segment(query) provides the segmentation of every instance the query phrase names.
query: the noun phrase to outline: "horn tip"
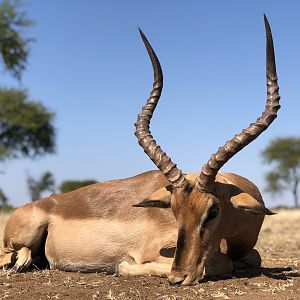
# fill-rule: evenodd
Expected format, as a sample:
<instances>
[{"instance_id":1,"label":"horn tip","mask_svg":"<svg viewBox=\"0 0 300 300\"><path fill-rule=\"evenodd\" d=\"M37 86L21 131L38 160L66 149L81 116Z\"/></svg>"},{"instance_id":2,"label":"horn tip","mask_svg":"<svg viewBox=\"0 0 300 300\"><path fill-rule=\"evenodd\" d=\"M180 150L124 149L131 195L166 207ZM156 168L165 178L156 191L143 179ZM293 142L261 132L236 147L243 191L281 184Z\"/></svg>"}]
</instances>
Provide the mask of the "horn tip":
<instances>
[{"instance_id":1,"label":"horn tip","mask_svg":"<svg viewBox=\"0 0 300 300\"><path fill-rule=\"evenodd\" d=\"M141 36L144 36L144 34L141 28L139 26L138 29Z\"/></svg>"},{"instance_id":2,"label":"horn tip","mask_svg":"<svg viewBox=\"0 0 300 300\"><path fill-rule=\"evenodd\" d=\"M150 52L148 51L152 48L146 37L146 36L142 30L140 29L142 28L138 28L139 30L139 32L144 44L145 45L148 52Z\"/></svg>"},{"instance_id":3,"label":"horn tip","mask_svg":"<svg viewBox=\"0 0 300 300\"><path fill-rule=\"evenodd\" d=\"M140 27L138 29L141 37L145 45L148 45L149 43L146 37L146 36Z\"/></svg>"},{"instance_id":4,"label":"horn tip","mask_svg":"<svg viewBox=\"0 0 300 300\"><path fill-rule=\"evenodd\" d=\"M264 20L265 26L267 33L270 33L271 31L269 22L267 17L265 13L264 16Z\"/></svg>"}]
</instances>

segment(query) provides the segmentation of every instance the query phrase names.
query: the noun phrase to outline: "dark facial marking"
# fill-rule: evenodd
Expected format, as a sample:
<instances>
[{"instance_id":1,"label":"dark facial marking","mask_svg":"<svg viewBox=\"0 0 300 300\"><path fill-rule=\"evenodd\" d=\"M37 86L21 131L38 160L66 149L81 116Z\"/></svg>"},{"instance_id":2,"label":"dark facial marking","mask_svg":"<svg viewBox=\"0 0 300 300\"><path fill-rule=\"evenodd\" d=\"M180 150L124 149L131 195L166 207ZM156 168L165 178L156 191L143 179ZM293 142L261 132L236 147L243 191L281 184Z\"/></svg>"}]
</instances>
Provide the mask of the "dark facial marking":
<instances>
[{"instance_id":1,"label":"dark facial marking","mask_svg":"<svg viewBox=\"0 0 300 300\"><path fill-rule=\"evenodd\" d=\"M178 264L180 260L182 251L183 251L185 242L186 236L185 230L181 228L180 230L179 228L177 243L176 251L175 256L175 262Z\"/></svg>"},{"instance_id":2,"label":"dark facial marking","mask_svg":"<svg viewBox=\"0 0 300 300\"><path fill-rule=\"evenodd\" d=\"M193 188L193 186L188 183L184 186L183 194L185 199L187 199Z\"/></svg>"}]
</instances>

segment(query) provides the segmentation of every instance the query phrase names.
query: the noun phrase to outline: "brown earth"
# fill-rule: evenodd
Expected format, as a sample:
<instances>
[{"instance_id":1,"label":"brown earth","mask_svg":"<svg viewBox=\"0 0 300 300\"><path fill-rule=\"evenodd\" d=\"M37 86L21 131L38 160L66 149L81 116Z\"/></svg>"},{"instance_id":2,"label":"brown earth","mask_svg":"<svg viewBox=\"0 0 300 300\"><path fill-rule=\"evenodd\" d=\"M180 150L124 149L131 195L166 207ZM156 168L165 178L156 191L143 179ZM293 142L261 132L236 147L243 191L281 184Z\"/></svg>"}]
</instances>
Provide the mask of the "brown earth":
<instances>
[{"instance_id":1,"label":"brown earth","mask_svg":"<svg viewBox=\"0 0 300 300\"><path fill-rule=\"evenodd\" d=\"M0 271L0 298L15 299L134 299L237 299L245 300L256 299L300 299L300 210L280 210L276 216L267 217L261 232L257 247L263 259L263 267L259 269L251 268L235 271L232 278L224 280L206 280L198 285L191 287L170 286L166 278L146 277L115 277L102 274L87 274L45 270L35 270L27 273L11 274L4 270ZM0 216L0 238L2 239L3 228L6 216Z\"/></svg>"}]
</instances>

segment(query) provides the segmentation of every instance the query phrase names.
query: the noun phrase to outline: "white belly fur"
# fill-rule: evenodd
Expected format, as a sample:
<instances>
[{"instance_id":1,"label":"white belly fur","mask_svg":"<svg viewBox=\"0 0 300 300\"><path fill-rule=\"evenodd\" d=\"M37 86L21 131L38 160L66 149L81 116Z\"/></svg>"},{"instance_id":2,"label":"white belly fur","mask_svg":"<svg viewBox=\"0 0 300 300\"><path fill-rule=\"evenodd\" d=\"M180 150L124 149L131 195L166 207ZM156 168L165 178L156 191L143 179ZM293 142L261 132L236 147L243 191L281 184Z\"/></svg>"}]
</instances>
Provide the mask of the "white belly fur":
<instances>
[{"instance_id":1,"label":"white belly fur","mask_svg":"<svg viewBox=\"0 0 300 300\"><path fill-rule=\"evenodd\" d=\"M65 220L60 217L53 217L49 225L45 251L51 268L72 271L90 272L95 271L105 271L109 273L114 273L116 266L123 261L142 263L146 256L148 260L155 261L159 256L159 251L163 246L176 242L177 229L175 228L162 232L151 222L139 219L134 222L127 222L115 220L100 219L72 220Z\"/></svg>"}]
</instances>

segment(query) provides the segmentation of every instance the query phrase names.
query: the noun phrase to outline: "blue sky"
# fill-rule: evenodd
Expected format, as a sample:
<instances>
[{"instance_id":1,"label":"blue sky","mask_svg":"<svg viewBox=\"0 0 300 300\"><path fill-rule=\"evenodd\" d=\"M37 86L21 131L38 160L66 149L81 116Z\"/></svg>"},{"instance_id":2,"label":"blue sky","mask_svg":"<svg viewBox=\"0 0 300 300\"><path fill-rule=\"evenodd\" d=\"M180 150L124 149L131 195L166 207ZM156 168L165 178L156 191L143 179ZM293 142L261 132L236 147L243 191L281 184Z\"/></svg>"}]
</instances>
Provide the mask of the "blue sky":
<instances>
[{"instance_id":1,"label":"blue sky","mask_svg":"<svg viewBox=\"0 0 300 300\"><path fill-rule=\"evenodd\" d=\"M255 182L263 192L265 187L264 173L270 168L262 164L261 152L275 137L299 135L299 101L298 96L300 60L299 16L300 1L259 0L245 1L169 1L138 1L54 0L50 1L26 0L23 8L35 23L25 34L37 40L31 46L31 54L28 67L20 84L1 70L1 85L27 88L31 99L40 101L56 114L57 142L56 154L32 160L27 159L11 160L1 165L0 185L9 197L12 204L19 205L29 201L26 183L26 173L37 177L47 170L54 174L58 186L64 180L95 179L99 181L128 177L144 171L156 168L138 145L134 133L134 122L151 89L153 76L150 62L138 33L138 26L144 31L160 59L164 73L164 89L162 97L151 123L151 130L156 140L184 172L195 172L200 170L212 153L256 119L264 109L266 96L265 61L265 40L263 13L268 16L273 33L277 62L282 107L277 118L267 131L233 158L223 167L221 171L238 173ZM290 201L291 197L288 193L273 201L271 195L262 193L269 206Z\"/></svg>"}]
</instances>

